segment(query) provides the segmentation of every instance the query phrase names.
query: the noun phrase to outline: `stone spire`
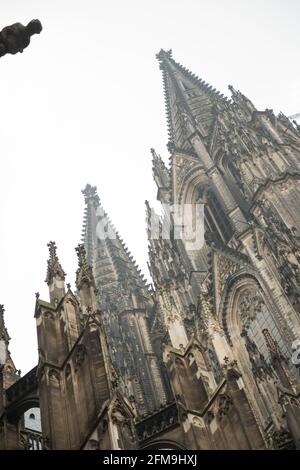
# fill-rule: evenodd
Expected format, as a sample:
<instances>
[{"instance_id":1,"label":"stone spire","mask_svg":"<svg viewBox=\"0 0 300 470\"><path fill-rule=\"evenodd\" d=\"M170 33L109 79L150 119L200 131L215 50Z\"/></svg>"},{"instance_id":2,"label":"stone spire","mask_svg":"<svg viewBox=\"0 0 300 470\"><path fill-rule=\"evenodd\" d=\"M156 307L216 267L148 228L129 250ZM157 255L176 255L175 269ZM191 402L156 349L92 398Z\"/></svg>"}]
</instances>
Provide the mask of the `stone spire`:
<instances>
[{"instance_id":1,"label":"stone spire","mask_svg":"<svg viewBox=\"0 0 300 470\"><path fill-rule=\"evenodd\" d=\"M212 130L214 119L216 106L222 108L226 106L227 100L215 89L193 74L187 69L173 59L171 50L166 51L161 50L157 55L163 75L164 89L169 135L169 142L168 146L170 151L175 148L187 151L195 152L189 142L189 137L197 129L205 138Z\"/></svg>"},{"instance_id":2,"label":"stone spire","mask_svg":"<svg viewBox=\"0 0 300 470\"><path fill-rule=\"evenodd\" d=\"M65 287L64 283L66 274L63 270L58 258L57 254L57 250L56 243L51 240L47 245L49 249L49 255L46 280L45 281L49 287L50 297L50 301L54 303L59 301L64 296L65 292Z\"/></svg>"},{"instance_id":3,"label":"stone spire","mask_svg":"<svg viewBox=\"0 0 300 470\"><path fill-rule=\"evenodd\" d=\"M9 337L7 330L5 326L4 313L5 312L4 305L1 304L0 307L0 339L3 339L8 342L10 338Z\"/></svg>"},{"instance_id":4,"label":"stone spire","mask_svg":"<svg viewBox=\"0 0 300 470\"><path fill-rule=\"evenodd\" d=\"M90 266L93 266L94 260L94 255L97 243L97 237L96 233L97 225L97 218L96 213L98 208L100 204L100 200L97 191L97 187L87 184L85 188L81 191L84 196L85 206L84 212L82 234L82 241L85 245L87 261Z\"/></svg>"},{"instance_id":5,"label":"stone spire","mask_svg":"<svg viewBox=\"0 0 300 470\"><path fill-rule=\"evenodd\" d=\"M132 255L117 231L109 217L102 206L97 192L97 188L88 184L82 192L84 196L86 206L84 214L84 219L82 235L82 240L86 251L87 263L93 268L96 284L101 287L109 272L111 282L118 281L130 286L135 290L141 288L147 290L147 283ZM105 270L103 265L100 261L101 258L105 258Z\"/></svg>"},{"instance_id":6,"label":"stone spire","mask_svg":"<svg viewBox=\"0 0 300 470\"><path fill-rule=\"evenodd\" d=\"M17 380L18 376L16 368L12 359L8 348L10 339L6 326L5 327L4 314L5 312L4 305L0 305L0 371L3 375L3 384L5 390L7 388L11 385ZM1 391L2 393L1 386L1 376L0 379L0 407L1 405ZM20 370L18 373L20 374Z\"/></svg>"},{"instance_id":7,"label":"stone spire","mask_svg":"<svg viewBox=\"0 0 300 470\"><path fill-rule=\"evenodd\" d=\"M2 366L1 365L5 364L7 356L7 344L9 339L8 336L4 321L4 306L0 304L0 367Z\"/></svg>"},{"instance_id":8,"label":"stone spire","mask_svg":"<svg viewBox=\"0 0 300 470\"><path fill-rule=\"evenodd\" d=\"M153 312L154 306L151 290L130 252L121 238L101 204L95 188L88 184L83 192L86 205L83 232L83 240L89 262L92 267L97 288L97 299L99 307L102 313L106 334L109 339L109 353L114 368L121 377L125 387L124 392L130 399L134 398L136 407L139 413L146 413L165 402L166 397L159 367L151 342L149 326L153 320Z\"/></svg>"},{"instance_id":9,"label":"stone spire","mask_svg":"<svg viewBox=\"0 0 300 470\"><path fill-rule=\"evenodd\" d=\"M215 164L216 154L221 150L221 142L222 136L226 141L232 125L236 130L238 118L229 100L172 58L172 52L161 50L157 55L163 75L166 109L170 139L168 147L171 154L169 195L172 203L182 202L182 198L185 193L186 182L190 180L198 180L197 188L204 192L211 192L207 200L211 206L215 204L220 210L219 220L226 221L222 227L214 228L218 233L224 231L226 240L230 238L234 230L241 232L244 228L244 216L225 180L224 176ZM193 259L194 268L200 271L205 268L206 261L204 257L194 254ZM236 135L232 136L233 141L237 140ZM194 200L195 196L191 194L189 198ZM228 234L225 226L230 227Z\"/></svg>"}]
</instances>

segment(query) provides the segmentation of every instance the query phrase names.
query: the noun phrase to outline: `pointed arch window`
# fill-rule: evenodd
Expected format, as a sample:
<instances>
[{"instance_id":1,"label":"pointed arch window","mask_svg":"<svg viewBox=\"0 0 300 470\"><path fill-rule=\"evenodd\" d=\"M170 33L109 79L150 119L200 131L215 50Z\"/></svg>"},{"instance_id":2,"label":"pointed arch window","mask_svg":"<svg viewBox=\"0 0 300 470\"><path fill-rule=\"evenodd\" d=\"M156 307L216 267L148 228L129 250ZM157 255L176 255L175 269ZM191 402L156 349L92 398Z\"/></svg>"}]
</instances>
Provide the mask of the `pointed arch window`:
<instances>
[{"instance_id":1,"label":"pointed arch window","mask_svg":"<svg viewBox=\"0 0 300 470\"><path fill-rule=\"evenodd\" d=\"M214 234L219 238L221 242L226 243L231 237L233 233L231 225L224 211L222 206L218 200L216 196L212 190L209 190L207 194L207 203L205 206L205 219L206 225L208 230Z\"/></svg>"},{"instance_id":2,"label":"pointed arch window","mask_svg":"<svg viewBox=\"0 0 300 470\"><path fill-rule=\"evenodd\" d=\"M275 322L273 317L258 290L249 290L244 291L243 295L239 303L239 309L238 311L240 316L243 329L255 344L264 357L266 361L270 361L269 353L263 332L264 330L268 330L273 339L276 341L283 354L288 357L290 354Z\"/></svg>"}]
</instances>

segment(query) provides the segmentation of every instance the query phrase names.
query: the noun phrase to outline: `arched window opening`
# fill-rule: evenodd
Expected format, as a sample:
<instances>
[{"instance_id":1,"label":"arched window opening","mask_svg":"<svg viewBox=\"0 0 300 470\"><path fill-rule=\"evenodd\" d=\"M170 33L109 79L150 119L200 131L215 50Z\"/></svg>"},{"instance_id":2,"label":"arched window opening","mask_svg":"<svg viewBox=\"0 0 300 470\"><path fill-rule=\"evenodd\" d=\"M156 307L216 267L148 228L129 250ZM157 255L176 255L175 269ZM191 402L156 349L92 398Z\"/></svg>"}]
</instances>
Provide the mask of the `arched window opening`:
<instances>
[{"instance_id":1,"label":"arched window opening","mask_svg":"<svg viewBox=\"0 0 300 470\"><path fill-rule=\"evenodd\" d=\"M235 162L227 155L223 155L219 157L220 161L220 168L228 185L230 189L231 193L239 205L242 210L248 210L249 206L248 199L252 193L241 173L241 171Z\"/></svg>"},{"instance_id":2,"label":"arched window opening","mask_svg":"<svg viewBox=\"0 0 300 470\"><path fill-rule=\"evenodd\" d=\"M283 355L289 357L289 346L282 331L282 326L263 294L257 282L252 279L241 278L230 290L231 294L227 299L228 305L226 325L226 329L229 333L233 346L236 359L251 398L252 403L256 410L263 426L267 426L273 419L281 413L280 406L275 398L276 392L277 373L274 368L264 333L267 329L278 345Z\"/></svg>"},{"instance_id":3,"label":"arched window opening","mask_svg":"<svg viewBox=\"0 0 300 470\"><path fill-rule=\"evenodd\" d=\"M263 332L264 330L268 330L271 336L277 343L282 353L287 357L289 356L289 352L285 342L280 333L278 326L275 322L273 317L263 299L259 290L245 289L242 294L238 305L238 313L240 317L243 331L245 331L250 339L255 343L258 349L268 363L270 360L269 352Z\"/></svg>"},{"instance_id":4,"label":"arched window opening","mask_svg":"<svg viewBox=\"0 0 300 470\"><path fill-rule=\"evenodd\" d=\"M206 230L212 233L222 242L226 244L231 237L233 232L230 222L224 211L222 206L212 190L209 190L207 194L207 202L204 210Z\"/></svg>"}]
</instances>

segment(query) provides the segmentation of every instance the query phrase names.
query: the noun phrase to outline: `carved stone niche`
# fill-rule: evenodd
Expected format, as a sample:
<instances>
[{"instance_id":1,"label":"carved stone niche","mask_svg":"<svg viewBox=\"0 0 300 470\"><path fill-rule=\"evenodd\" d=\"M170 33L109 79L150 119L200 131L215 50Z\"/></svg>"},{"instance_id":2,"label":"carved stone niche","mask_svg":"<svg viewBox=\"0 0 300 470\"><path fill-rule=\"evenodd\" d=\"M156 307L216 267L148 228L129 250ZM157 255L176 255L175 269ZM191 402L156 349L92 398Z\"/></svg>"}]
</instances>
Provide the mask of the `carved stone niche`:
<instances>
[{"instance_id":1,"label":"carved stone niche","mask_svg":"<svg viewBox=\"0 0 300 470\"><path fill-rule=\"evenodd\" d=\"M107 431L108 427L108 422L106 418L104 418L100 423L99 427L99 431L102 435L103 434Z\"/></svg>"},{"instance_id":2,"label":"carved stone niche","mask_svg":"<svg viewBox=\"0 0 300 470\"><path fill-rule=\"evenodd\" d=\"M225 394L219 396L219 406L217 415L218 415L219 420L220 420L227 415L229 411L233 404L233 400L232 399L229 395Z\"/></svg>"},{"instance_id":3,"label":"carved stone niche","mask_svg":"<svg viewBox=\"0 0 300 470\"><path fill-rule=\"evenodd\" d=\"M58 370L52 368L52 369L49 370L48 375L49 379L52 381L59 383L60 381L60 374Z\"/></svg>"},{"instance_id":4,"label":"carved stone niche","mask_svg":"<svg viewBox=\"0 0 300 470\"><path fill-rule=\"evenodd\" d=\"M79 344L76 349L75 354L74 362L75 366L75 371L76 371L80 368L84 361L87 354L87 350L85 345L81 344Z\"/></svg>"},{"instance_id":5,"label":"carved stone niche","mask_svg":"<svg viewBox=\"0 0 300 470\"><path fill-rule=\"evenodd\" d=\"M111 416L112 422L115 424L124 424L127 419L123 412L122 411L119 407L120 406L116 406L112 409Z\"/></svg>"},{"instance_id":6,"label":"carved stone niche","mask_svg":"<svg viewBox=\"0 0 300 470\"><path fill-rule=\"evenodd\" d=\"M45 311L43 314L44 318L51 319L49 320L54 320L55 318L54 314L53 313L49 311Z\"/></svg>"},{"instance_id":7,"label":"carved stone niche","mask_svg":"<svg viewBox=\"0 0 300 470\"><path fill-rule=\"evenodd\" d=\"M194 416L192 420L193 425L197 427L204 428L205 428L205 424L203 418L197 417L199 416Z\"/></svg>"},{"instance_id":8,"label":"carved stone niche","mask_svg":"<svg viewBox=\"0 0 300 470\"><path fill-rule=\"evenodd\" d=\"M126 450L127 446L135 442L135 438L131 420L124 410L120 401L118 399L114 405L112 409L110 414L113 424L117 425L120 431L121 435L121 439Z\"/></svg>"}]
</instances>

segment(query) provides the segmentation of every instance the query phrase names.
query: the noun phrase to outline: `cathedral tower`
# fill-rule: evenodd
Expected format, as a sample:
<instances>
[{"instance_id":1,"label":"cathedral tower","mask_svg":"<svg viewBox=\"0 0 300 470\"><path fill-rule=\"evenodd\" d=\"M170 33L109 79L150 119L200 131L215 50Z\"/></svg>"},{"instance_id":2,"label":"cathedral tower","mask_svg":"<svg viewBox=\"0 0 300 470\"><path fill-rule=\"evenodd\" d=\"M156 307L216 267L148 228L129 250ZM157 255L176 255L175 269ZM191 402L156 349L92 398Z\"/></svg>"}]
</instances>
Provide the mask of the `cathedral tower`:
<instances>
[{"instance_id":1,"label":"cathedral tower","mask_svg":"<svg viewBox=\"0 0 300 470\"><path fill-rule=\"evenodd\" d=\"M277 117L272 110L259 111L247 97L229 85L231 99L226 98L174 60L171 51L161 50L157 56L163 76L169 134L169 164L152 148L153 179L158 187L157 196L163 207L163 216L158 216L146 201L149 247L149 268L153 281L153 288L147 284L131 255L103 209L95 188L88 184L84 190L85 208L82 245L77 246L78 265L75 292L65 281L66 277L58 256L56 244L50 241L46 282L49 288L49 301L41 300L36 293L35 315L38 340L38 365L21 378L9 354L9 337L4 322L4 308L0 305L0 448L109 449L300 449L300 378L299 374L300 302L300 193L299 180L300 135L298 126L281 113ZM40 407L42 431L26 429L25 414L33 407Z\"/></svg>"},{"instance_id":2,"label":"cathedral tower","mask_svg":"<svg viewBox=\"0 0 300 470\"><path fill-rule=\"evenodd\" d=\"M112 363L120 378L124 393L132 402L139 414L145 414L153 411L166 403L167 397L166 381L160 369L159 362L152 345L149 328L153 321L154 315L154 305L152 293L129 251L112 224L102 207L95 187L87 185L83 192L86 206L84 220L83 240L87 253L87 260L93 268L99 305L102 313L105 329L108 339L109 350Z\"/></svg>"},{"instance_id":3,"label":"cathedral tower","mask_svg":"<svg viewBox=\"0 0 300 470\"><path fill-rule=\"evenodd\" d=\"M165 348L165 360L175 396L191 415L192 409L209 408L210 397L214 396L224 379L228 386L227 405L237 409L241 420L239 437L247 441L232 444L236 448L270 446L281 448L299 445L299 373L293 362L293 346L299 337L299 272L300 264L299 170L300 140L299 129L281 113L277 116L269 109L259 112L250 100L240 92L229 86L232 96L230 101L174 60L171 51L161 50L157 56L163 76L169 134L170 166L166 166L161 158L152 150L154 179L158 187L158 198L164 206L164 217L159 221L162 228L166 218L171 222L170 238L163 236L163 229L154 237L153 221L156 217L147 205L148 222L150 269L154 280L158 321L169 334L170 345ZM203 209L204 241L196 238L193 246L182 236L174 236L178 231L174 214L176 204L180 206L182 215L192 206L191 219L182 218L194 227L199 204ZM224 434L224 415L219 409L203 426L216 436L210 436L217 446L230 446ZM251 415L253 428L247 436L241 437L245 431L243 422ZM238 397L230 388L231 380L236 380L236 388L243 396ZM190 384L183 391L182 382ZM229 412L226 426L231 426ZM219 442L214 441L217 434Z\"/></svg>"}]
</instances>

